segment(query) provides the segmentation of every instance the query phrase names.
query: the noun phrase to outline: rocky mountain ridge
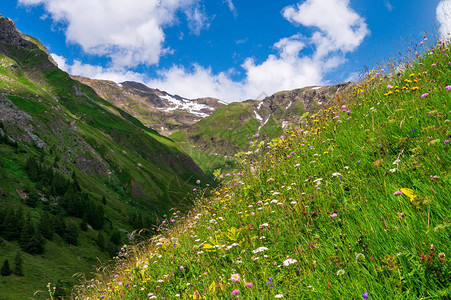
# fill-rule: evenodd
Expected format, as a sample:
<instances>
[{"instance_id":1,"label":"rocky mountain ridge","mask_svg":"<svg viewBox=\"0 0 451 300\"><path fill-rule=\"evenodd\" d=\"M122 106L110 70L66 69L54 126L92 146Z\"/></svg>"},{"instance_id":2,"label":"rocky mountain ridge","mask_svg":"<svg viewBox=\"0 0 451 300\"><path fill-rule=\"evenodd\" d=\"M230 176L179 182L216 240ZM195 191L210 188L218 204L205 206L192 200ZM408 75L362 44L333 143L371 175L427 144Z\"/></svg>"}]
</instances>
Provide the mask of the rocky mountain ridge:
<instances>
[{"instance_id":1,"label":"rocky mountain ridge","mask_svg":"<svg viewBox=\"0 0 451 300\"><path fill-rule=\"evenodd\" d=\"M341 103L343 97L352 92L353 83L348 82L327 86L316 86L279 92L260 100L247 100L243 102L230 103L217 109L214 113L185 129L175 133L170 137L185 147L185 149L194 148L204 152L228 156L232 156L238 152L247 150L256 133L262 139L270 140L283 134L285 125L299 125L302 121L301 117L305 112L314 113L319 110Z\"/></svg>"},{"instance_id":2,"label":"rocky mountain ridge","mask_svg":"<svg viewBox=\"0 0 451 300\"><path fill-rule=\"evenodd\" d=\"M177 95L173 95L166 92L150 88L141 83L130 81L123 82L118 84L112 81L91 79L80 76L72 76L72 78L93 88L99 96L134 116L138 119L145 125L163 135L167 136L179 130L186 128L205 117L209 116L218 108L227 104L218 99L206 97L207 98L189 99Z\"/></svg>"}]
</instances>

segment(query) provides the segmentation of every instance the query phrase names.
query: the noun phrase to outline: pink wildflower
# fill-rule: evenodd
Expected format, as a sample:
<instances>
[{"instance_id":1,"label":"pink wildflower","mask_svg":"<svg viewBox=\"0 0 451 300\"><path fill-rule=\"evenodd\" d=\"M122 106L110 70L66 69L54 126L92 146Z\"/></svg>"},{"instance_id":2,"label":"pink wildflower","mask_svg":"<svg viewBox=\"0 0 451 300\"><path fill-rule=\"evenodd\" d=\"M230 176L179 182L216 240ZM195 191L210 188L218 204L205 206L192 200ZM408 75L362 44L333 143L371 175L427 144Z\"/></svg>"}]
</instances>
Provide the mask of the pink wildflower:
<instances>
[{"instance_id":1,"label":"pink wildflower","mask_svg":"<svg viewBox=\"0 0 451 300\"><path fill-rule=\"evenodd\" d=\"M240 275L238 273L234 273L233 275L232 273L230 280L236 282L241 280Z\"/></svg>"}]
</instances>

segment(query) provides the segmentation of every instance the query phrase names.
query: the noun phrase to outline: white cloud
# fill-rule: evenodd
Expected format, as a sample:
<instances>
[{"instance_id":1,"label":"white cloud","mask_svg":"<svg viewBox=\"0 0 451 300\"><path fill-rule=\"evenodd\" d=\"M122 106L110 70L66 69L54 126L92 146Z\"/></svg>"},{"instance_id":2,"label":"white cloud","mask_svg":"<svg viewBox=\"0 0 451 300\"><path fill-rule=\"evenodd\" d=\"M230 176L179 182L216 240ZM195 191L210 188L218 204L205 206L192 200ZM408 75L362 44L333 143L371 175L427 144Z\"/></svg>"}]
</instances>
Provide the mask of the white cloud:
<instances>
[{"instance_id":1,"label":"white cloud","mask_svg":"<svg viewBox=\"0 0 451 300\"><path fill-rule=\"evenodd\" d=\"M240 101L251 98L256 98L260 95L265 94L269 95L278 91L299 88L306 86L327 84L324 79L325 74L346 62L345 54L354 51L362 42L369 31L363 18L350 8L348 0L308 0L295 6L287 6L281 11L284 17L293 24L316 28L310 38L299 34L283 38L273 44L274 53L270 55L261 63L250 57L244 60L241 66L242 70L229 70L225 72L214 73L211 68L194 64L189 68L178 65L158 72L156 77L150 78L138 73L128 72L123 68L117 67L105 68L87 65L77 61L70 65L60 57L55 56L55 60L59 61L71 73L96 78L102 78L116 81L135 80L146 84L151 87L161 89L173 94L178 94L184 97L193 98L210 96L219 98L226 101ZM244 79L240 81L233 80L233 73L239 71L244 71ZM301 54L306 47L313 48L313 53L309 55ZM199 31L207 23L205 19L197 18L199 22ZM171 0L175 2L180 4L180 0ZM195 0L185 1L193 4ZM39 0L20 0L24 1L41 1ZM117 45L121 36L119 35Z\"/></svg>"},{"instance_id":2,"label":"white cloud","mask_svg":"<svg viewBox=\"0 0 451 300\"><path fill-rule=\"evenodd\" d=\"M176 21L175 16L177 11L184 10L194 33L199 32L205 25L206 18L196 5L199 0L169 0L165 1L153 0L76 0L18 0L21 5L37 5L42 4L54 21L64 24L67 41L71 43L79 44L86 53L97 55L103 55L111 58L111 64L116 67L134 67L140 64L150 65L158 63L161 56L170 51L164 46L165 37L164 28L173 25Z\"/></svg>"},{"instance_id":3,"label":"white cloud","mask_svg":"<svg viewBox=\"0 0 451 300\"><path fill-rule=\"evenodd\" d=\"M65 58L54 53L51 53L52 58L57 62L58 66L61 70L65 71L73 75L79 75L87 77L93 79L97 79L110 80L118 83L126 81L131 81L144 82L146 77L145 75L123 69L106 68L99 66L95 66L88 64L83 63L78 60L74 60L72 64L68 64Z\"/></svg>"},{"instance_id":4,"label":"white cloud","mask_svg":"<svg viewBox=\"0 0 451 300\"><path fill-rule=\"evenodd\" d=\"M196 35L199 35L202 29L208 29L210 25L210 18L205 14L204 10L205 9L198 4L197 5L191 8L186 10L185 13L189 22L188 24L190 31Z\"/></svg>"},{"instance_id":5,"label":"white cloud","mask_svg":"<svg viewBox=\"0 0 451 300\"><path fill-rule=\"evenodd\" d=\"M437 19L440 24L439 32L442 39L450 39L451 37L451 0L442 0L438 5L436 9L436 15Z\"/></svg>"},{"instance_id":6,"label":"white cloud","mask_svg":"<svg viewBox=\"0 0 451 300\"><path fill-rule=\"evenodd\" d=\"M236 19L237 16L237 10L232 1L233 0L225 0L227 3L230 10L233 14Z\"/></svg>"},{"instance_id":7,"label":"white cloud","mask_svg":"<svg viewBox=\"0 0 451 300\"><path fill-rule=\"evenodd\" d=\"M390 13L393 9L393 7L389 1L387 1L386 0L385 5L389 12L390 10Z\"/></svg>"},{"instance_id":8,"label":"white cloud","mask_svg":"<svg viewBox=\"0 0 451 300\"><path fill-rule=\"evenodd\" d=\"M312 37L313 41L318 47L316 55L323 56L335 51L349 52L354 50L360 45L364 38L369 32L365 20L349 7L349 0L307 0L301 4L284 8L282 12L285 18L293 23L311 27L315 27L319 29Z\"/></svg>"}]
</instances>

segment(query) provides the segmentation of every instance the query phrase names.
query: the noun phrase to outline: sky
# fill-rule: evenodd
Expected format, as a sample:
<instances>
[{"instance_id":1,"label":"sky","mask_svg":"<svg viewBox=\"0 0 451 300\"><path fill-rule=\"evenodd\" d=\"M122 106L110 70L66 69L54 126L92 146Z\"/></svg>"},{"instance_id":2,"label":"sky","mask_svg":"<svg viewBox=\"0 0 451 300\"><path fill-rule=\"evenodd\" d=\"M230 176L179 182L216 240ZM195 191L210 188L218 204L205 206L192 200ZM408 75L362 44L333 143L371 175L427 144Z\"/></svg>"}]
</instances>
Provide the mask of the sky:
<instances>
[{"instance_id":1,"label":"sky","mask_svg":"<svg viewBox=\"0 0 451 300\"><path fill-rule=\"evenodd\" d=\"M14 20L19 30L38 39L45 45L60 68L71 74L114 81L118 83L129 80L141 82L149 86L188 98L213 97L229 102L263 98L281 90L288 90L315 85L325 85L358 79L362 72L382 65L390 58L397 58L408 53L408 49L421 50L419 44L426 36L430 42L438 37L446 39L451 31L451 0L222 0L2 0L0 14Z\"/></svg>"}]
</instances>

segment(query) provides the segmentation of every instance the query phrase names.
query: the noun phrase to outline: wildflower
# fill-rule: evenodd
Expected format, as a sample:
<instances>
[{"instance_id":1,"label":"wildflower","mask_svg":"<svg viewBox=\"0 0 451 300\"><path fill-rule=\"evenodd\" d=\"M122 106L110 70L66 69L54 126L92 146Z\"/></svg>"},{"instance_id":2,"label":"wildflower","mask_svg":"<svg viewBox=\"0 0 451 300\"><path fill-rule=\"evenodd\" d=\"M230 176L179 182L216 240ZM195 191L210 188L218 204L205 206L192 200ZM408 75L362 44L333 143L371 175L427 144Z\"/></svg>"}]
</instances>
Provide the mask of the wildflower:
<instances>
[{"instance_id":1,"label":"wildflower","mask_svg":"<svg viewBox=\"0 0 451 300\"><path fill-rule=\"evenodd\" d=\"M233 275L232 273L230 280L236 282L241 280L240 275L238 273L234 273Z\"/></svg>"},{"instance_id":2,"label":"wildflower","mask_svg":"<svg viewBox=\"0 0 451 300\"><path fill-rule=\"evenodd\" d=\"M256 249L251 252L256 253L262 252L268 250L268 248L264 247L260 247Z\"/></svg>"},{"instance_id":3,"label":"wildflower","mask_svg":"<svg viewBox=\"0 0 451 300\"><path fill-rule=\"evenodd\" d=\"M246 282L248 283L245 283L245 287L252 287L253 285L254 284L250 282Z\"/></svg>"},{"instance_id":4,"label":"wildflower","mask_svg":"<svg viewBox=\"0 0 451 300\"><path fill-rule=\"evenodd\" d=\"M184 270L184 267L182 266L180 266L180 270L184 271L182 270Z\"/></svg>"},{"instance_id":5,"label":"wildflower","mask_svg":"<svg viewBox=\"0 0 451 300\"><path fill-rule=\"evenodd\" d=\"M197 179L196 184L200 184L201 182L202 181L198 180Z\"/></svg>"},{"instance_id":6,"label":"wildflower","mask_svg":"<svg viewBox=\"0 0 451 300\"><path fill-rule=\"evenodd\" d=\"M240 290L236 289L232 291L232 295L235 295L239 293L239 291Z\"/></svg>"},{"instance_id":7,"label":"wildflower","mask_svg":"<svg viewBox=\"0 0 451 300\"><path fill-rule=\"evenodd\" d=\"M270 288L274 288L273 287L272 277L269 277L268 280L267 284L268 284Z\"/></svg>"},{"instance_id":8,"label":"wildflower","mask_svg":"<svg viewBox=\"0 0 451 300\"><path fill-rule=\"evenodd\" d=\"M360 160L358 160L357 164L360 164Z\"/></svg>"},{"instance_id":9,"label":"wildflower","mask_svg":"<svg viewBox=\"0 0 451 300\"><path fill-rule=\"evenodd\" d=\"M333 172L332 177L338 177L336 176L341 177L341 174L339 173L334 173Z\"/></svg>"},{"instance_id":10,"label":"wildflower","mask_svg":"<svg viewBox=\"0 0 451 300\"><path fill-rule=\"evenodd\" d=\"M297 260L291 258L287 258L283 263L284 266L290 266L288 265L293 264L297 262Z\"/></svg>"},{"instance_id":11,"label":"wildflower","mask_svg":"<svg viewBox=\"0 0 451 300\"><path fill-rule=\"evenodd\" d=\"M338 214L334 213L329 216L332 218L334 218L338 216L336 215Z\"/></svg>"},{"instance_id":12,"label":"wildflower","mask_svg":"<svg viewBox=\"0 0 451 300\"><path fill-rule=\"evenodd\" d=\"M283 298L284 297L283 294L279 294L275 295L275 298Z\"/></svg>"},{"instance_id":13,"label":"wildflower","mask_svg":"<svg viewBox=\"0 0 451 300\"><path fill-rule=\"evenodd\" d=\"M387 85L387 89L390 89L394 86L391 85Z\"/></svg>"},{"instance_id":14,"label":"wildflower","mask_svg":"<svg viewBox=\"0 0 451 300\"><path fill-rule=\"evenodd\" d=\"M394 192L394 194L393 195L395 196L403 194L402 193L402 192L398 190L399 191Z\"/></svg>"},{"instance_id":15,"label":"wildflower","mask_svg":"<svg viewBox=\"0 0 451 300\"><path fill-rule=\"evenodd\" d=\"M255 138L258 138L259 136L258 132L257 134L254 135Z\"/></svg>"},{"instance_id":16,"label":"wildflower","mask_svg":"<svg viewBox=\"0 0 451 300\"><path fill-rule=\"evenodd\" d=\"M365 255L363 253L360 253L356 254L356 259L357 261L364 260L365 259Z\"/></svg>"},{"instance_id":17,"label":"wildflower","mask_svg":"<svg viewBox=\"0 0 451 300\"><path fill-rule=\"evenodd\" d=\"M336 274L337 276L341 276L345 274L345 271L343 269L339 269Z\"/></svg>"},{"instance_id":18,"label":"wildflower","mask_svg":"<svg viewBox=\"0 0 451 300\"><path fill-rule=\"evenodd\" d=\"M421 98L424 98L428 96L428 93L425 93L421 95Z\"/></svg>"},{"instance_id":19,"label":"wildflower","mask_svg":"<svg viewBox=\"0 0 451 300\"><path fill-rule=\"evenodd\" d=\"M445 144L450 142L450 140L445 140L444 142Z\"/></svg>"},{"instance_id":20,"label":"wildflower","mask_svg":"<svg viewBox=\"0 0 451 300\"><path fill-rule=\"evenodd\" d=\"M368 291L366 291L362 296L363 299L368 299L369 295Z\"/></svg>"},{"instance_id":21,"label":"wildflower","mask_svg":"<svg viewBox=\"0 0 451 300\"><path fill-rule=\"evenodd\" d=\"M249 145L253 145L253 141L251 141L250 140Z\"/></svg>"},{"instance_id":22,"label":"wildflower","mask_svg":"<svg viewBox=\"0 0 451 300\"><path fill-rule=\"evenodd\" d=\"M451 85L447 85L446 88L447 90L451 90Z\"/></svg>"},{"instance_id":23,"label":"wildflower","mask_svg":"<svg viewBox=\"0 0 451 300\"><path fill-rule=\"evenodd\" d=\"M434 62L431 66L431 67L435 67L436 65Z\"/></svg>"}]
</instances>

